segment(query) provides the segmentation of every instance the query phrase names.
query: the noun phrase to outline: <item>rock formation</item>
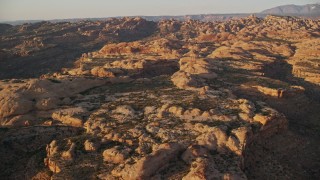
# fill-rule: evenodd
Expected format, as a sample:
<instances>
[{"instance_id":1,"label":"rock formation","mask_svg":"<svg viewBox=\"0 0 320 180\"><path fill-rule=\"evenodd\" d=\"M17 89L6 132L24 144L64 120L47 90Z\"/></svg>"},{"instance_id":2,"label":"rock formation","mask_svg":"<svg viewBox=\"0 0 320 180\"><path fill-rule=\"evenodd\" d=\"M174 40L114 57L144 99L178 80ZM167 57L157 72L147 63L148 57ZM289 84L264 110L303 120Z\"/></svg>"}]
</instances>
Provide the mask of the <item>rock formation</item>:
<instances>
[{"instance_id":1,"label":"rock formation","mask_svg":"<svg viewBox=\"0 0 320 180\"><path fill-rule=\"evenodd\" d=\"M72 60L76 60L75 65L66 67L62 71L42 75L38 78L27 79L5 79L0 81L0 159L15 161L22 157L23 163L28 165L24 171L22 165L11 163L1 165L0 179L13 178L15 174L9 169L18 169L19 178L24 177L26 171L30 179L44 174L52 179L233 179L248 179L247 166L246 161L256 154L247 154L252 146L260 142L267 142L271 138L286 131L288 127L288 119L281 103L291 104L297 99L302 102L309 102L309 97L318 97L319 71L319 20L302 19L291 17L268 16L264 19L253 16L239 19L233 19L223 22L213 22L164 20L157 23L138 18L128 18L72 23L52 23L46 22L9 27L26 38L22 41L16 36L2 35L0 56L5 58L0 64L10 63L7 58L12 57L14 62L40 53L50 61L50 53L62 54L57 48L62 44L68 47L87 49ZM0 73L0 77L13 77L7 70ZM36 32L43 36L31 38L27 34ZM317 117L317 112L311 109L310 113ZM317 122L312 121L314 127L319 127ZM51 33L51 37L46 37L46 33ZM26 71L35 71L26 67ZM295 178L289 174L287 178Z\"/></svg>"}]
</instances>

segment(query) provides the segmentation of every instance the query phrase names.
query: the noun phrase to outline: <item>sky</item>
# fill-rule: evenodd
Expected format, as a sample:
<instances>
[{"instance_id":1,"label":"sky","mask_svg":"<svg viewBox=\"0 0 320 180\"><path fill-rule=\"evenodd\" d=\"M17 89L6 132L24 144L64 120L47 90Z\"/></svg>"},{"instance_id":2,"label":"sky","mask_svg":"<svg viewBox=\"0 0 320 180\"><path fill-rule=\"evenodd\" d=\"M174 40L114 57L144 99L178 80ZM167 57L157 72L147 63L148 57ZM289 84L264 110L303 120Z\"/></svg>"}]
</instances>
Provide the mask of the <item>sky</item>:
<instances>
[{"instance_id":1,"label":"sky","mask_svg":"<svg viewBox=\"0 0 320 180\"><path fill-rule=\"evenodd\" d=\"M235 13L252 13L259 12L263 10L281 5L292 4L301 5L305 4L320 3L320 0L240 0L91 0L87 1L81 0L0 0L0 21L25 20L43 20L56 19L79 18L107 17L122 16L134 16L145 15L149 16L166 15L206 14Z\"/></svg>"}]
</instances>

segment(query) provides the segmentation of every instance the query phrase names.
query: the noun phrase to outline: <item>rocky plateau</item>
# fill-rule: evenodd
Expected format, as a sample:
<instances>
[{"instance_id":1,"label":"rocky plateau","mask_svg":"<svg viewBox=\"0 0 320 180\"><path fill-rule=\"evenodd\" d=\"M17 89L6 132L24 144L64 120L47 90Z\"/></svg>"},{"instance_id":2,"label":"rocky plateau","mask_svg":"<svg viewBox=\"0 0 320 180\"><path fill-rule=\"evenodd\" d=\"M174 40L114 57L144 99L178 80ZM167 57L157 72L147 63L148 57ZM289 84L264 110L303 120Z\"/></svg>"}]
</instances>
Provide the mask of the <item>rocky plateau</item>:
<instances>
[{"instance_id":1,"label":"rocky plateau","mask_svg":"<svg viewBox=\"0 0 320 180\"><path fill-rule=\"evenodd\" d=\"M122 179L126 180L145 179L181 179L185 180L210 179L316 179L320 177L320 110L320 21L286 16L268 16L260 18L253 15L248 17L220 21L206 22L194 20L179 21L171 19L154 22L139 18L110 19L105 21L85 21L70 23L55 23L45 22L13 26L0 25L0 179Z\"/></svg>"}]
</instances>

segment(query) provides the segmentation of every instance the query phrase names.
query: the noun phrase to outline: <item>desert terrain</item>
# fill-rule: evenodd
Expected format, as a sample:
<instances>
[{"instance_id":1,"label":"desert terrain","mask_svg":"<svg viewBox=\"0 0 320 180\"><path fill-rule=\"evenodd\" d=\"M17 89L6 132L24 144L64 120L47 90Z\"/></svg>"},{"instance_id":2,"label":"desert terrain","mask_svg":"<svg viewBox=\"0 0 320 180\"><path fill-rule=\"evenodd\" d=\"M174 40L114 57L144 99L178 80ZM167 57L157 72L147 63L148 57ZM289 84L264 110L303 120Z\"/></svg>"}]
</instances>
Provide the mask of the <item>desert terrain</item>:
<instances>
[{"instance_id":1,"label":"desert terrain","mask_svg":"<svg viewBox=\"0 0 320 180\"><path fill-rule=\"evenodd\" d=\"M287 16L269 15L263 18L252 16L235 18L224 21L173 20L167 19L156 22L137 17L113 18L106 20L71 22L43 22L13 26L5 24L0 24L0 179L172 179L194 180L199 179L316 179L320 177L320 20Z\"/></svg>"}]
</instances>

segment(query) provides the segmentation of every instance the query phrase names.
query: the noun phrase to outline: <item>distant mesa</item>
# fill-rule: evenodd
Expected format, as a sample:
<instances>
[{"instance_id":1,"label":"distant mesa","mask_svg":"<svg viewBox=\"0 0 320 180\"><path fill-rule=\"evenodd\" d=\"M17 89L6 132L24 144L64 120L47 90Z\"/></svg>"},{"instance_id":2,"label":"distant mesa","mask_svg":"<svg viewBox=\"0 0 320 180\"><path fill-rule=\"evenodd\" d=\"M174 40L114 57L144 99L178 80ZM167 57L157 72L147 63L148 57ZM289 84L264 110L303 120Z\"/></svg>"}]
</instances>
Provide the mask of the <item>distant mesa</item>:
<instances>
[{"instance_id":1,"label":"distant mesa","mask_svg":"<svg viewBox=\"0 0 320 180\"><path fill-rule=\"evenodd\" d=\"M265 10L260 13L262 14L266 14L285 15L314 15L319 16L320 14L320 4L309 4L305 5L288 5L280 6Z\"/></svg>"}]
</instances>

